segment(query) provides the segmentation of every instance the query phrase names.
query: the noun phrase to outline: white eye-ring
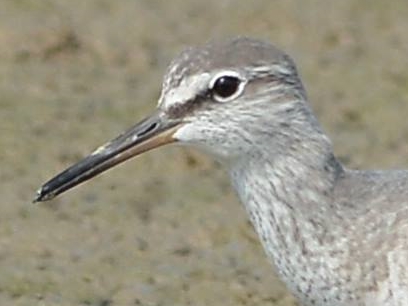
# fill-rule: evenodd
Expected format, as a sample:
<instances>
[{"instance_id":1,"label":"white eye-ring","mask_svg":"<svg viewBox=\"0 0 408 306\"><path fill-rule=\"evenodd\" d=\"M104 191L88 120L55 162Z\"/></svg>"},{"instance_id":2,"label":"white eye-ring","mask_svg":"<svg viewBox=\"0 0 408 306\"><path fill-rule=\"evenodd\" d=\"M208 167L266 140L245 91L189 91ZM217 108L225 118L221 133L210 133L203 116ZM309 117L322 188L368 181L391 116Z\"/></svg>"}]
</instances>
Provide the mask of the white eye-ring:
<instances>
[{"instance_id":1,"label":"white eye-ring","mask_svg":"<svg viewBox=\"0 0 408 306\"><path fill-rule=\"evenodd\" d=\"M211 92L212 98L218 102L225 102L233 100L241 94L246 84L246 81L241 75L234 71L222 71L213 77L209 84L209 88Z\"/></svg>"}]
</instances>

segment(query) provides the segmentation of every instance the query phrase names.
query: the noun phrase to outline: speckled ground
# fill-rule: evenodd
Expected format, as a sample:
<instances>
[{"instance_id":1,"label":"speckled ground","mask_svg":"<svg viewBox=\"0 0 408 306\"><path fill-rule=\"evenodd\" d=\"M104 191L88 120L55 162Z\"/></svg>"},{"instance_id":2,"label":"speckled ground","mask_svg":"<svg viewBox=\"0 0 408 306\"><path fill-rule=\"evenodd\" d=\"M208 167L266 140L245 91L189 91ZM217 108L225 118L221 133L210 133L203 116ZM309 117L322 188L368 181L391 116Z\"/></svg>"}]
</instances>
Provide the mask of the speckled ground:
<instances>
[{"instance_id":1,"label":"speckled ground","mask_svg":"<svg viewBox=\"0 0 408 306\"><path fill-rule=\"evenodd\" d=\"M162 73L170 59L187 45L201 43L211 38L241 34L263 38L276 43L295 57L315 110L335 144L338 155L350 166L371 168L408 167L408 37L408 1L328 1L324 0L300 1L222 1L86 0L1 0L0 8L0 305L224 305L296 305L274 275L241 206L230 188L226 175L212 160L193 151L176 147L163 148L129 162L49 203L34 205L30 204L36 189L46 180L137 121L154 108L159 94Z\"/></svg>"}]
</instances>

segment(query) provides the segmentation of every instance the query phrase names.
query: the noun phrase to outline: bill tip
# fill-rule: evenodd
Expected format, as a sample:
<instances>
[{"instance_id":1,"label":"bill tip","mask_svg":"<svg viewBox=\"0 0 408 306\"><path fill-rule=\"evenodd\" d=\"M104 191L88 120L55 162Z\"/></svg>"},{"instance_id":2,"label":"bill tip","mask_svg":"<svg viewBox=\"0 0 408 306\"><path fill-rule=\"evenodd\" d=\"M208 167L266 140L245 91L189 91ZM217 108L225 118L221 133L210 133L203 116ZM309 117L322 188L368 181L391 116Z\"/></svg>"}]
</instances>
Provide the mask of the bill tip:
<instances>
[{"instance_id":1,"label":"bill tip","mask_svg":"<svg viewBox=\"0 0 408 306\"><path fill-rule=\"evenodd\" d=\"M39 188L36 192L34 199L33 198L32 203L35 203L33 204L40 202L42 198L43 191L42 191L43 189L41 188L43 187Z\"/></svg>"},{"instance_id":2,"label":"bill tip","mask_svg":"<svg viewBox=\"0 0 408 306\"><path fill-rule=\"evenodd\" d=\"M47 193L45 192L43 187L42 187L38 189L34 198L32 201L32 203L36 203L45 201L50 200L56 196L52 193Z\"/></svg>"}]
</instances>

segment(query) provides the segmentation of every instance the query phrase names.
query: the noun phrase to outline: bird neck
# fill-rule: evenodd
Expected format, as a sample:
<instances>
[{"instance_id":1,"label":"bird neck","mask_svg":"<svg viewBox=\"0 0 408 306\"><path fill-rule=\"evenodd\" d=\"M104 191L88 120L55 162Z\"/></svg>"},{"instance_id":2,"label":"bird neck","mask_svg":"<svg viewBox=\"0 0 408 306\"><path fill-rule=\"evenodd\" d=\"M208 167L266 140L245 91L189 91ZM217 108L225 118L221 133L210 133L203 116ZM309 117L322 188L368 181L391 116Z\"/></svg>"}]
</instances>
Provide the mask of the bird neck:
<instances>
[{"instance_id":1,"label":"bird neck","mask_svg":"<svg viewBox=\"0 0 408 306\"><path fill-rule=\"evenodd\" d=\"M234 187L249 211L256 210L263 206L268 209L274 209L276 205L286 207L290 210L306 216L320 212L329 213L328 208L333 190L338 179L344 172L342 165L334 156L330 140L319 130L313 138L300 135L294 136L294 141L286 143L286 149L276 150L276 143L272 142L270 150L266 147L259 149L255 148L251 155L241 159L230 166L230 173ZM307 129L299 129L299 133L308 133Z\"/></svg>"},{"instance_id":2,"label":"bird neck","mask_svg":"<svg viewBox=\"0 0 408 306\"><path fill-rule=\"evenodd\" d=\"M230 172L233 184L247 211L254 227L268 256L272 259L279 274L295 295L302 296L296 285L305 277L302 273L312 273L307 268L312 266L309 261L313 259L314 246L323 244L328 245L333 244L332 233L328 233L327 229L336 227L336 207L332 202L333 193L337 181L345 171L333 155L330 143L323 137L318 141L309 139L308 143L300 143L285 154L274 155L267 152L260 152L242 162L232 165ZM335 223L329 226L329 222Z\"/></svg>"},{"instance_id":3,"label":"bird neck","mask_svg":"<svg viewBox=\"0 0 408 306\"><path fill-rule=\"evenodd\" d=\"M287 220L295 218L298 223L307 222L315 222L320 224L326 220L332 220L333 218L326 218L327 214L332 214L335 207L331 201L336 183L345 171L333 154L331 144L327 137L319 130L314 138L299 135L286 149L278 151L273 147L270 152L267 148L256 151L251 155L230 166L230 173L234 187L245 206L256 229L261 236L265 234L265 228L270 226L268 222L279 227L279 223L287 223ZM277 231L277 228L271 228L267 230ZM298 129L302 134L305 130Z\"/></svg>"}]
</instances>

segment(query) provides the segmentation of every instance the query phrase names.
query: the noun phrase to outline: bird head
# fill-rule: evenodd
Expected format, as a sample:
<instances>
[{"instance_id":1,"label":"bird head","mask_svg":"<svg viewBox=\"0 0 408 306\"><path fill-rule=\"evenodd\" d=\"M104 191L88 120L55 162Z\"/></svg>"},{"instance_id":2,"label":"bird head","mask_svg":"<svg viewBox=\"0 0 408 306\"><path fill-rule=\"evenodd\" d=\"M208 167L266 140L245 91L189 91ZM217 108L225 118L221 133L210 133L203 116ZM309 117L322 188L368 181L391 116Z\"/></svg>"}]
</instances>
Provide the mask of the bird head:
<instances>
[{"instance_id":1,"label":"bird head","mask_svg":"<svg viewBox=\"0 0 408 306\"><path fill-rule=\"evenodd\" d=\"M48 182L38 191L35 201L48 200L63 192L132 157L165 144L176 142L198 147L229 163L255 152L267 142L272 142L269 146L274 147L273 143L284 141L287 129L301 120L301 114L309 109L305 105L305 93L291 58L270 44L249 38L239 38L230 40L209 43L201 47L187 49L172 61L164 77L162 92L155 112L116 138L95 150L95 151Z\"/></svg>"}]
</instances>

